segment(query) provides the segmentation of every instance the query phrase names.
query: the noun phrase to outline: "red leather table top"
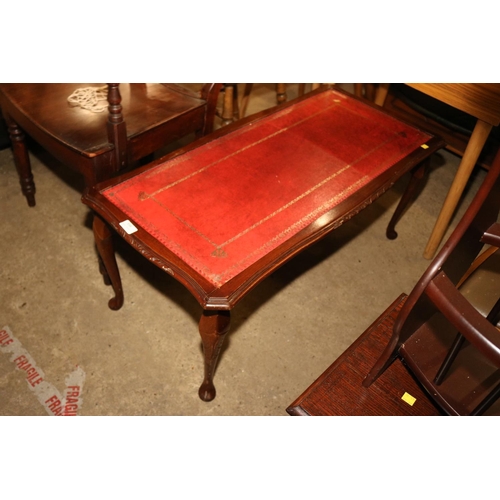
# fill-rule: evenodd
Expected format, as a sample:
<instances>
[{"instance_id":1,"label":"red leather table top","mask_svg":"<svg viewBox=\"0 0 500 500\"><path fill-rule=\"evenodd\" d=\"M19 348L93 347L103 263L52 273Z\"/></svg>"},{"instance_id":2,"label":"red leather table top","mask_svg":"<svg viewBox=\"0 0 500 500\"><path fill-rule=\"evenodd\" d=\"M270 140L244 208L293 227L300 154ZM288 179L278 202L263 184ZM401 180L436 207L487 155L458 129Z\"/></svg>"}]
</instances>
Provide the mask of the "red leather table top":
<instances>
[{"instance_id":1,"label":"red leather table top","mask_svg":"<svg viewBox=\"0 0 500 500\"><path fill-rule=\"evenodd\" d=\"M217 287L222 285L335 206L350 195L425 143L430 136L341 93L330 91L321 93L259 120L171 160L151 168L115 186L103 190L102 194L124 212L133 223L142 227Z\"/></svg>"}]
</instances>

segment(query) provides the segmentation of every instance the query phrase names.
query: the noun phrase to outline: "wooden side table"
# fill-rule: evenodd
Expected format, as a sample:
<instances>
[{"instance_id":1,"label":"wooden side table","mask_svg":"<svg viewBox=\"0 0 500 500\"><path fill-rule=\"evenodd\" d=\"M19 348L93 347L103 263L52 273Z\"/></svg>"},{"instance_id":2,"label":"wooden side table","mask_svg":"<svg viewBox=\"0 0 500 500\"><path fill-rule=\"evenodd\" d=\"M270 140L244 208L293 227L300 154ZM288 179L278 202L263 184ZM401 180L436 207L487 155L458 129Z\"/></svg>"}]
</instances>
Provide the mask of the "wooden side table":
<instances>
[{"instance_id":1,"label":"wooden side table","mask_svg":"<svg viewBox=\"0 0 500 500\"><path fill-rule=\"evenodd\" d=\"M466 147L461 161L437 219L424 252L425 259L431 259L434 255L443 238L473 169L476 164L491 131L493 127L498 126L500 122L500 84L488 83L459 83L445 84L423 83L407 83L408 86L427 95L474 117L477 121ZM380 84L375 99L376 104L383 106L389 89L389 84Z\"/></svg>"}]
</instances>

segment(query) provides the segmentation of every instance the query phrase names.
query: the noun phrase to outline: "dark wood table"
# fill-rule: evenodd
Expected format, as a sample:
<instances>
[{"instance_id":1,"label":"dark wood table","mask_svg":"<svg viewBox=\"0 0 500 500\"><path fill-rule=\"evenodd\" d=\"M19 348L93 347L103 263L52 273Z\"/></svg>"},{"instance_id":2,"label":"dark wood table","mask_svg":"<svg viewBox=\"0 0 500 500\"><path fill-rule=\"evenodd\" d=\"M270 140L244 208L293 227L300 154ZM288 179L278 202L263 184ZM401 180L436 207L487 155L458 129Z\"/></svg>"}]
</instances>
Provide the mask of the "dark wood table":
<instances>
[{"instance_id":1,"label":"dark wood table","mask_svg":"<svg viewBox=\"0 0 500 500\"><path fill-rule=\"evenodd\" d=\"M200 397L208 402L216 396L212 380L219 351L230 326L230 312L246 294L280 266L354 216L380 196L408 171L422 171L418 166L443 144L442 140L394 118L376 106L334 89L322 88L307 95L224 128L188 146L133 172L93 187L84 194L83 200L95 211L94 230L97 245L115 292L109 307L119 309L123 303L123 291L111 244L108 224L144 256L187 288L203 307L199 328L204 348L205 364L205 380L200 389Z\"/></svg>"},{"instance_id":2,"label":"dark wood table","mask_svg":"<svg viewBox=\"0 0 500 500\"><path fill-rule=\"evenodd\" d=\"M362 381L382 352L390 337L394 321L406 298L403 293L307 390L285 410L292 416L436 416L442 414L410 374L398 358L391 366L368 388L362 387Z\"/></svg>"}]
</instances>

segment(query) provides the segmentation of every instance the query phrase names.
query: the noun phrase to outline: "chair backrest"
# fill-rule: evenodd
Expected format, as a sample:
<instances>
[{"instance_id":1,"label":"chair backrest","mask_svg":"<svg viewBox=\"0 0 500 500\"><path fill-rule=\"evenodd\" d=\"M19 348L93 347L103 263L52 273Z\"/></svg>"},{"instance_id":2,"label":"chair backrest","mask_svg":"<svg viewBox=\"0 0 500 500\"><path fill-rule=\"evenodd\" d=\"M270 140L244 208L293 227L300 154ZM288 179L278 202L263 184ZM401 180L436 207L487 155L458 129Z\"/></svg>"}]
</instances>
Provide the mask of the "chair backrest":
<instances>
[{"instance_id":1,"label":"chair backrest","mask_svg":"<svg viewBox=\"0 0 500 500\"><path fill-rule=\"evenodd\" d=\"M500 379L500 333L495 326L482 315L460 291L457 286L486 243L500 248L500 225L497 221L500 210L500 151L496 156L492 166L474 199L453 233L411 292L396 321L392 337L384 352L365 379L364 385L368 387L398 355L404 359L407 365L439 405L450 414L472 414L484 397L488 395ZM436 371L441 364L457 331L470 343L468 361L462 356L464 364L456 367L449 383L444 382L440 385L435 382ZM473 380L477 383L478 388L470 386ZM442 333L448 327L450 334ZM460 379L462 374L466 382ZM479 365L479 372L474 372Z\"/></svg>"}]
</instances>

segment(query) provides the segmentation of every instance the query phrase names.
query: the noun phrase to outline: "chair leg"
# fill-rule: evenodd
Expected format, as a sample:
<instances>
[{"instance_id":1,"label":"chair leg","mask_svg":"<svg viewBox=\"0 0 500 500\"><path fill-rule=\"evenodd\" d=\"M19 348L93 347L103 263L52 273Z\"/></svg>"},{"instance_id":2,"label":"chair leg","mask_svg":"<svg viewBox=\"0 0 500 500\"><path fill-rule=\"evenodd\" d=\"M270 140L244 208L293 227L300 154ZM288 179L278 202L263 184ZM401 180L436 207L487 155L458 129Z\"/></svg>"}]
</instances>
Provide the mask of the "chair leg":
<instances>
[{"instance_id":1,"label":"chair leg","mask_svg":"<svg viewBox=\"0 0 500 500\"><path fill-rule=\"evenodd\" d=\"M236 83L234 84L233 85L233 121L235 121L239 119L241 115L239 103L239 97L238 84Z\"/></svg>"},{"instance_id":2,"label":"chair leg","mask_svg":"<svg viewBox=\"0 0 500 500\"><path fill-rule=\"evenodd\" d=\"M473 411L470 415L473 416L477 416L481 415L489 409L496 401L500 396L500 384L497 385L485 398Z\"/></svg>"},{"instance_id":3,"label":"chair leg","mask_svg":"<svg viewBox=\"0 0 500 500\"><path fill-rule=\"evenodd\" d=\"M480 120L478 120L470 138L456 174L430 237L424 252L424 258L432 259L444 235L472 171L476 163L491 130L492 126Z\"/></svg>"},{"instance_id":4,"label":"chair leg","mask_svg":"<svg viewBox=\"0 0 500 500\"><path fill-rule=\"evenodd\" d=\"M199 397L204 401L210 401L214 399L216 395L216 391L213 382L213 378L217 362L225 337L229 330L230 326L230 311L210 311L204 310L199 325L199 330L202 340L204 356L204 379L202 384L199 389Z\"/></svg>"},{"instance_id":5,"label":"chair leg","mask_svg":"<svg viewBox=\"0 0 500 500\"><path fill-rule=\"evenodd\" d=\"M466 339L461 333L458 333L455 338L453 343L446 357L438 371L435 377L434 382L436 385L440 385L442 382L453 362L460 351L461 350Z\"/></svg>"},{"instance_id":6,"label":"chair leg","mask_svg":"<svg viewBox=\"0 0 500 500\"><path fill-rule=\"evenodd\" d=\"M375 101L376 91L377 90L375 84L371 83L365 83L364 85L363 83L364 91L364 97L370 101L373 102Z\"/></svg>"},{"instance_id":7,"label":"chair leg","mask_svg":"<svg viewBox=\"0 0 500 500\"><path fill-rule=\"evenodd\" d=\"M111 298L108 303L109 308L116 311L122 307L124 299L121 280L115 256L112 240L112 234L107 224L98 216L94 213L93 225L93 229L95 241L99 254L105 269L104 280L109 279L116 297ZM101 272L104 270L101 267Z\"/></svg>"},{"instance_id":8,"label":"chair leg","mask_svg":"<svg viewBox=\"0 0 500 500\"><path fill-rule=\"evenodd\" d=\"M225 84L224 89L224 94L222 116L222 127L233 123L234 119L234 100L235 84Z\"/></svg>"},{"instance_id":9,"label":"chair leg","mask_svg":"<svg viewBox=\"0 0 500 500\"><path fill-rule=\"evenodd\" d=\"M420 164L420 165L413 169L409 183L398 204L386 230L386 234L387 238L392 240L397 238L398 234L395 230L395 226L400 219L402 215L413 198L418 187L425 175L426 169L430 160L426 160Z\"/></svg>"},{"instance_id":10,"label":"chair leg","mask_svg":"<svg viewBox=\"0 0 500 500\"><path fill-rule=\"evenodd\" d=\"M398 347L400 344L400 337L393 332L393 333L389 342L380 356L369 372L362 381L362 385L367 388L371 386L378 378L396 359L398 355Z\"/></svg>"},{"instance_id":11,"label":"chair leg","mask_svg":"<svg viewBox=\"0 0 500 500\"><path fill-rule=\"evenodd\" d=\"M243 94L240 107L239 110L239 117L240 119L244 117L245 117L250 95L253 87L253 83L245 83Z\"/></svg>"},{"instance_id":12,"label":"chair leg","mask_svg":"<svg viewBox=\"0 0 500 500\"><path fill-rule=\"evenodd\" d=\"M491 310L487 317L487 320L491 323L496 326L500 320L500 300L499 298Z\"/></svg>"},{"instance_id":13,"label":"chair leg","mask_svg":"<svg viewBox=\"0 0 500 500\"><path fill-rule=\"evenodd\" d=\"M287 101L286 88L286 84L282 83L277 83L276 86L276 91L277 103L279 104L283 103Z\"/></svg>"},{"instance_id":14,"label":"chair leg","mask_svg":"<svg viewBox=\"0 0 500 500\"><path fill-rule=\"evenodd\" d=\"M29 206L32 207L36 205L35 196L35 191L36 191L32 173L28 150L25 139L25 135L21 128L8 116L6 116L13 153L15 165L18 173L22 192L26 198Z\"/></svg>"},{"instance_id":15,"label":"chair leg","mask_svg":"<svg viewBox=\"0 0 500 500\"><path fill-rule=\"evenodd\" d=\"M388 83L380 83L377 87L375 91L374 98L374 102L375 104L383 107L387 96L389 91L389 88L390 84Z\"/></svg>"}]
</instances>

